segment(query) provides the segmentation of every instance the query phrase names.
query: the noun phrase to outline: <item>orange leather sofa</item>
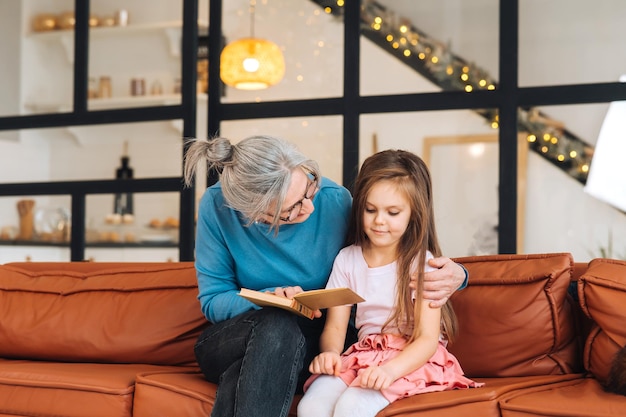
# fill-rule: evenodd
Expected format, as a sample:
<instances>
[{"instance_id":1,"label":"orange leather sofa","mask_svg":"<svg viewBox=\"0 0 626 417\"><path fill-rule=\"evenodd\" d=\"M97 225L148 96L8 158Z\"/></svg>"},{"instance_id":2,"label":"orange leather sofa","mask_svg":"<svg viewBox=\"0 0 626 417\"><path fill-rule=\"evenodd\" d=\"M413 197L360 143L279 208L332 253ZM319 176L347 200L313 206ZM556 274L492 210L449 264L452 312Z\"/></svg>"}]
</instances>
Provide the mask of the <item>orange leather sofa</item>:
<instances>
[{"instance_id":1,"label":"orange leather sofa","mask_svg":"<svg viewBox=\"0 0 626 417\"><path fill-rule=\"evenodd\" d=\"M105 417L209 417L217 386L204 380L194 360L193 345L206 322L199 309L193 263L66 263L15 263L0 265L0 417L30 416ZM483 388L424 394L397 401L380 412L378 416L451 416L512 417L551 416L599 417L626 416L626 397L604 392L601 385L606 379L613 355L626 341L626 262L602 259L576 265L569 254L546 254L538 255L501 255L458 259L470 272L469 286L452 297L462 330L451 348L470 377L487 384Z\"/></svg>"}]
</instances>

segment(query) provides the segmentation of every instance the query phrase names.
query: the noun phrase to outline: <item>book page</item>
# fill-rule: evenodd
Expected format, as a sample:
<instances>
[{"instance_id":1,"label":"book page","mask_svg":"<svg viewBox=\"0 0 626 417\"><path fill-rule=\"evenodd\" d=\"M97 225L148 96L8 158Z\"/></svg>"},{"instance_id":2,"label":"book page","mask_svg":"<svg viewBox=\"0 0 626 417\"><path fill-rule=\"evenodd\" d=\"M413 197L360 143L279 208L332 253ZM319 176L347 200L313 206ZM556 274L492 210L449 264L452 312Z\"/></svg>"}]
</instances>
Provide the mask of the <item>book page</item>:
<instances>
[{"instance_id":1,"label":"book page","mask_svg":"<svg viewBox=\"0 0 626 417\"><path fill-rule=\"evenodd\" d=\"M300 302L313 310L322 309L335 306L356 304L365 300L349 288L336 288L332 289L326 289L306 291L295 295L294 298Z\"/></svg>"}]
</instances>

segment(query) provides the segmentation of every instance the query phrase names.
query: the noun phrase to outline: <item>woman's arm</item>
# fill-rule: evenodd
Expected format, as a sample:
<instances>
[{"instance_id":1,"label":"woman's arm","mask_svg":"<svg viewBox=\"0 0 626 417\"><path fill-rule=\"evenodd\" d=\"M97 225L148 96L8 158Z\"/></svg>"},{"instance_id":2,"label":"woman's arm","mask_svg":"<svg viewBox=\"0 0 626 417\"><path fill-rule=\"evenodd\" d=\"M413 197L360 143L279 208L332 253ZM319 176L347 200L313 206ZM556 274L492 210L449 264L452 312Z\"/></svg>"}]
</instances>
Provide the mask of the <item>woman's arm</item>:
<instances>
[{"instance_id":1,"label":"woman's arm","mask_svg":"<svg viewBox=\"0 0 626 417\"><path fill-rule=\"evenodd\" d=\"M341 368L340 356L343 350L351 312L351 306L330 307L327 312L327 317L324 329L320 338L320 349L321 353L314 358L309 367L309 371L313 374L321 374L338 375Z\"/></svg>"},{"instance_id":2,"label":"woman's arm","mask_svg":"<svg viewBox=\"0 0 626 417\"><path fill-rule=\"evenodd\" d=\"M435 354L439 342L441 321L441 308L431 308L426 301L421 303L421 315L420 322L415 325L418 327L418 333L416 339L406 346L402 352L392 359L380 366L369 367L361 371L359 375L361 387L380 390L388 387L397 379L414 371L424 365Z\"/></svg>"}]
</instances>

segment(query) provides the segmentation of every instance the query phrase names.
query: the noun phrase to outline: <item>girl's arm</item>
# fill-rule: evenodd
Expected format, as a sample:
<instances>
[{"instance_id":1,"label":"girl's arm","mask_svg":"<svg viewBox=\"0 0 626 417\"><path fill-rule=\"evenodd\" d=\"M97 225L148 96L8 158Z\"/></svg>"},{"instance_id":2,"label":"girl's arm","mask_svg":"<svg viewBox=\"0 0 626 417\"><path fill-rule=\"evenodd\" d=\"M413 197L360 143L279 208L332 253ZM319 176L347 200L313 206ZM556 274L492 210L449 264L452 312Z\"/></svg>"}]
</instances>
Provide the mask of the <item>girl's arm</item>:
<instances>
[{"instance_id":1,"label":"girl's arm","mask_svg":"<svg viewBox=\"0 0 626 417\"><path fill-rule=\"evenodd\" d=\"M341 368L340 356L343 351L344 345L351 312L351 306L337 306L328 309L326 322L320 340L320 349L321 353L314 358L309 367L309 371L313 374L321 374L338 375Z\"/></svg>"},{"instance_id":2,"label":"girl's arm","mask_svg":"<svg viewBox=\"0 0 626 417\"><path fill-rule=\"evenodd\" d=\"M360 374L362 388L382 389L387 388L396 380L401 377L410 373L424 365L435 354L439 341L441 326L441 308L431 308L426 300L421 301L421 315L420 322L416 324L418 331L416 339L405 347L403 351L395 357L383 365L364 369Z\"/></svg>"}]
</instances>

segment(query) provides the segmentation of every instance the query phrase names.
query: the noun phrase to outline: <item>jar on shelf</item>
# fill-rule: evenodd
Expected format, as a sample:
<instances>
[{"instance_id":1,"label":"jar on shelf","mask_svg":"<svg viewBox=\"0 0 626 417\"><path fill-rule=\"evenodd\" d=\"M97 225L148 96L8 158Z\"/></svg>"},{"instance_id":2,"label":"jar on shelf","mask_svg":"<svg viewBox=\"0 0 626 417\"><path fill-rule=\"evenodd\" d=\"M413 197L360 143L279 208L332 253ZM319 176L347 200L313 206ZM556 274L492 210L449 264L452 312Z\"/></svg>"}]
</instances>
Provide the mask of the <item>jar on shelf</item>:
<instances>
[{"instance_id":1,"label":"jar on shelf","mask_svg":"<svg viewBox=\"0 0 626 417\"><path fill-rule=\"evenodd\" d=\"M101 76L100 78L99 85L99 89L98 96L101 98L110 98L112 95L112 89L111 78L108 76Z\"/></svg>"},{"instance_id":2,"label":"jar on shelf","mask_svg":"<svg viewBox=\"0 0 626 417\"><path fill-rule=\"evenodd\" d=\"M92 77L89 78L88 89L88 98L90 99L97 98L98 96L98 84L96 78Z\"/></svg>"},{"instance_id":3,"label":"jar on shelf","mask_svg":"<svg viewBox=\"0 0 626 417\"><path fill-rule=\"evenodd\" d=\"M131 81L131 96L142 96L146 94L145 80L142 78L132 78Z\"/></svg>"}]
</instances>

